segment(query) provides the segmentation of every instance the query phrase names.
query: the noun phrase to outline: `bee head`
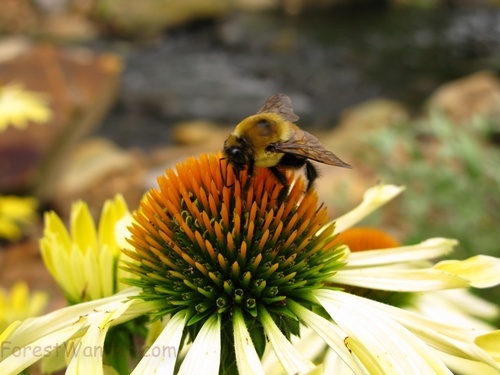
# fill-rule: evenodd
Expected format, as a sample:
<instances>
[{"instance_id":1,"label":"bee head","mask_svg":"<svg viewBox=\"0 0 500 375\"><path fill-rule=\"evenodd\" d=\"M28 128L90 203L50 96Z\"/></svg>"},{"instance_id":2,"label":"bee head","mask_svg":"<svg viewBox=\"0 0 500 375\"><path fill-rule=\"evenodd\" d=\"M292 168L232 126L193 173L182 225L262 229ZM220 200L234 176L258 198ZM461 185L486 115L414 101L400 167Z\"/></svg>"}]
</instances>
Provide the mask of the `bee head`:
<instances>
[{"instance_id":1,"label":"bee head","mask_svg":"<svg viewBox=\"0 0 500 375\"><path fill-rule=\"evenodd\" d=\"M228 159L229 163L238 169L241 170L251 163L252 159L252 155L251 148L250 144L243 139L231 134L227 139L224 144L223 155Z\"/></svg>"}]
</instances>

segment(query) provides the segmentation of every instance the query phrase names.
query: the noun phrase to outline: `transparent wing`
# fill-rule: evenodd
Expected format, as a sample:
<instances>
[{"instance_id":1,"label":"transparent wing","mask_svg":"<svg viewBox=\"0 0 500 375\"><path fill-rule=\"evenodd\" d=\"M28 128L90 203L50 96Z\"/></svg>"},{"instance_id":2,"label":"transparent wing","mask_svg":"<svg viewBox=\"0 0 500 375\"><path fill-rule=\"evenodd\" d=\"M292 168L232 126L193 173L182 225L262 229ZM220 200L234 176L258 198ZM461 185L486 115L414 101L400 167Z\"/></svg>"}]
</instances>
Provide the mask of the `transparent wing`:
<instances>
[{"instance_id":1,"label":"transparent wing","mask_svg":"<svg viewBox=\"0 0 500 375\"><path fill-rule=\"evenodd\" d=\"M293 111L292 103L289 97L284 94L279 93L275 94L268 98L262 107L256 114L265 113L274 113L278 114L286 120L290 122L295 122L300 118Z\"/></svg>"},{"instance_id":2,"label":"transparent wing","mask_svg":"<svg viewBox=\"0 0 500 375\"><path fill-rule=\"evenodd\" d=\"M274 145L275 150L278 152L286 153L304 157L318 162L334 166L349 168L353 168L350 165L344 162L334 154L325 148L315 136L301 129L297 129L289 140L283 142L279 142Z\"/></svg>"}]
</instances>

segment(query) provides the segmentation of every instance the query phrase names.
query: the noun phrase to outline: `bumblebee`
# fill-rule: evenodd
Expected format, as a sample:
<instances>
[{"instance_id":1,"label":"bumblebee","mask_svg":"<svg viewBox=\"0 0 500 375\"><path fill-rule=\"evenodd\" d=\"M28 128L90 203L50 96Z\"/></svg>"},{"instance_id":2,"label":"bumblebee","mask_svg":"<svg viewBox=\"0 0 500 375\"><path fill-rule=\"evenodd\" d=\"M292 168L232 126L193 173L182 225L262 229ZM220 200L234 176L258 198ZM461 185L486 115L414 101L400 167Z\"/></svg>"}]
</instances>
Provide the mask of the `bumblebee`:
<instances>
[{"instance_id":1,"label":"bumblebee","mask_svg":"<svg viewBox=\"0 0 500 375\"><path fill-rule=\"evenodd\" d=\"M248 175L252 175L255 167L269 168L272 173L284 187L288 187L286 177L283 169L298 169L305 165L306 175L308 181L307 190L311 189L314 181L318 176L318 172L310 160L329 165L347 168L351 168L351 166L326 149L315 136L299 128L295 123L299 118L293 111L290 98L284 94L273 94L257 113L242 120L236 127L233 133L229 135L224 144L223 155L236 170L242 170L248 167Z\"/></svg>"}]
</instances>

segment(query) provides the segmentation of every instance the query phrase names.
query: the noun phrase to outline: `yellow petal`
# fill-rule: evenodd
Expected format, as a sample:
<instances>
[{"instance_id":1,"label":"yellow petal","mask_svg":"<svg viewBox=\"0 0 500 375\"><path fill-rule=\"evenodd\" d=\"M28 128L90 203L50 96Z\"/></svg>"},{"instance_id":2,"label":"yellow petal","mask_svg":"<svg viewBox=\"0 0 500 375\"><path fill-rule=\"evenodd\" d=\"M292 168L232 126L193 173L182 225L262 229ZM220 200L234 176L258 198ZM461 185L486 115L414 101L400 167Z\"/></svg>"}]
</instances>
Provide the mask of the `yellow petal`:
<instances>
[{"instance_id":1,"label":"yellow petal","mask_svg":"<svg viewBox=\"0 0 500 375\"><path fill-rule=\"evenodd\" d=\"M82 317L75 323L73 317L73 324L72 324L49 334L43 336L39 339L32 342L28 345L16 346L13 342L9 341L4 342L2 346L2 350L13 350L13 353L0 362L0 374L17 374L54 350L61 347L61 345L74 335L86 323L86 319Z\"/></svg>"},{"instance_id":2,"label":"yellow petal","mask_svg":"<svg viewBox=\"0 0 500 375\"><path fill-rule=\"evenodd\" d=\"M216 314L209 318L204 324L198 333L192 345L183 361L179 371L179 375L203 374L212 375L217 375L219 371L221 352L221 320L219 314Z\"/></svg>"},{"instance_id":3,"label":"yellow petal","mask_svg":"<svg viewBox=\"0 0 500 375\"><path fill-rule=\"evenodd\" d=\"M475 343L490 354L496 362L500 365L500 329L492 332L476 337Z\"/></svg>"},{"instance_id":4,"label":"yellow petal","mask_svg":"<svg viewBox=\"0 0 500 375\"><path fill-rule=\"evenodd\" d=\"M420 261L439 257L450 253L458 243L457 240L444 238L432 238L415 245L404 246L385 249L376 249L350 253L347 263L346 269L377 266L382 265Z\"/></svg>"},{"instance_id":5,"label":"yellow petal","mask_svg":"<svg viewBox=\"0 0 500 375\"><path fill-rule=\"evenodd\" d=\"M89 250L92 251L97 251L97 236L94 221L89 211L87 204L81 201L80 201L73 204L71 212L71 233L73 240L78 246L81 251L85 252Z\"/></svg>"},{"instance_id":6,"label":"yellow petal","mask_svg":"<svg viewBox=\"0 0 500 375\"><path fill-rule=\"evenodd\" d=\"M254 375L252 374L260 375L258 374L264 375L264 371L262 364L253 344L253 342L246 326L241 310L237 309L233 316L234 340L237 365L239 373L243 374Z\"/></svg>"},{"instance_id":7,"label":"yellow petal","mask_svg":"<svg viewBox=\"0 0 500 375\"><path fill-rule=\"evenodd\" d=\"M354 209L335 220L335 233L341 232L351 227L380 207L395 197L403 191L405 187L400 187L393 185L387 185L379 184L367 190L364 195L362 202L356 207Z\"/></svg>"},{"instance_id":8,"label":"yellow petal","mask_svg":"<svg viewBox=\"0 0 500 375\"><path fill-rule=\"evenodd\" d=\"M429 346L428 346L403 326L385 314L375 309L370 308L371 301L357 296L342 292L323 289L311 291L331 317L348 336L345 341L347 347L355 354L370 373L397 374L450 374L450 372Z\"/></svg>"},{"instance_id":9,"label":"yellow petal","mask_svg":"<svg viewBox=\"0 0 500 375\"><path fill-rule=\"evenodd\" d=\"M345 344L345 339L347 338L347 334L340 329L337 325L293 301L289 301L288 305L291 311L295 313L300 320L308 327L315 331L324 341L337 355L344 363L345 367L355 373L362 373L354 357Z\"/></svg>"},{"instance_id":10,"label":"yellow petal","mask_svg":"<svg viewBox=\"0 0 500 375\"><path fill-rule=\"evenodd\" d=\"M500 258L483 255L478 255L462 261L456 260L448 260L440 262L434 266L434 268L451 274L469 281L471 286L478 288L486 288L495 286L500 284Z\"/></svg>"},{"instance_id":11,"label":"yellow petal","mask_svg":"<svg viewBox=\"0 0 500 375\"><path fill-rule=\"evenodd\" d=\"M462 288L470 286L468 281L454 275L438 271L432 268L426 269L397 269L393 267L375 267L371 268L361 269L340 270L328 280L335 283L381 290L387 290L401 292L418 292L456 288Z\"/></svg>"},{"instance_id":12,"label":"yellow petal","mask_svg":"<svg viewBox=\"0 0 500 375\"><path fill-rule=\"evenodd\" d=\"M117 245L116 228L117 222L124 216L129 213L128 210L127 205L122 195L118 194L113 200L107 200L104 205L102 211L99 223L99 241L101 246L108 245L110 249L118 254L119 250Z\"/></svg>"},{"instance_id":13,"label":"yellow petal","mask_svg":"<svg viewBox=\"0 0 500 375\"><path fill-rule=\"evenodd\" d=\"M92 321L87 331L79 343L79 346L75 352L68 366L66 374L103 374L104 341L112 322L122 315L130 306L133 301L128 302L116 305L115 309L99 312L88 318Z\"/></svg>"},{"instance_id":14,"label":"yellow petal","mask_svg":"<svg viewBox=\"0 0 500 375\"><path fill-rule=\"evenodd\" d=\"M187 320L185 311L181 311L173 316L169 321L153 344L148 349L146 353L141 360L132 373L132 375L149 374L153 375L158 374L166 375L174 373L175 366L181 342L182 334Z\"/></svg>"},{"instance_id":15,"label":"yellow petal","mask_svg":"<svg viewBox=\"0 0 500 375\"><path fill-rule=\"evenodd\" d=\"M0 335L0 346L1 346L3 342L7 341L15 330L21 325L21 321L14 321L16 322L12 322Z\"/></svg>"},{"instance_id":16,"label":"yellow petal","mask_svg":"<svg viewBox=\"0 0 500 375\"><path fill-rule=\"evenodd\" d=\"M315 368L314 364L302 355L283 334L278 327L268 312L264 308L259 310L259 314L261 315L261 321L266 335L277 357L286 371L290 374L309 372Z\"/></svg>"}]
</instances>

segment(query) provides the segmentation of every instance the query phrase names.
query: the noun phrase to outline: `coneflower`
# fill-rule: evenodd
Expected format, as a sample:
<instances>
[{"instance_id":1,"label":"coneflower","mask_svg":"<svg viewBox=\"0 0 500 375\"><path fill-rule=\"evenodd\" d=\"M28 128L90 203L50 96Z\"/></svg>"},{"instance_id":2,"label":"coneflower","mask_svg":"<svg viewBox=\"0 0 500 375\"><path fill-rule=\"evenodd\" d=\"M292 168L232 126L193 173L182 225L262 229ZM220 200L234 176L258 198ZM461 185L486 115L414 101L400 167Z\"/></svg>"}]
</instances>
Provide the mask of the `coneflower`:
<instances>
[{"instance_id":1,"label":"coneflower","mask_svg":"<svg viewBox=\"0 0 500 375\"><path fill-rule=\"evenodd\" d=\"M416 245L351 253L348 247L339 243L335 236L403 190L393 186L379 185L367 191L363 202L351 212L331 222L313 190L305 194L303 180L289 175L290 192L280 195L282 187L266 169L259 169L250 180L244 171L235 175L231 167L216 154L190 159L169 170L158 179L159 187L148 193L135 213L129 241L133 248L125 251L130 259L124 267L137 278L127 280L132 287L110 297L69 307L11 328L0 338L12 346L47 345L75 340L90 347L104 344L109 328L143 315L164 321L165 326L134 369L133 374L195 374L265 374L261 355L271 353L285 373L296 374L327 367L325 357L339 359L345 367L355 374L373 373L396 374L451 373L438 353L461 358L499 372L495 348L500 333L442 323L398 307L350 293L349 288L368 288L393 292L428 292L442 289L491 286L500 283L499 258L479 256L463 261L445 261L432 266L422 266L422 261L450 252L456 241L438 238L428 240ZM102 373L106 355L88 358L80 351L70 359L68 372ZM322 339L328 349L328 357L294 346L294 340L305 330ZM0 373L16 373L37 360L34 356L22 359L4 350L7 355L0 365Z\"/></svg>"}]
</instances>

